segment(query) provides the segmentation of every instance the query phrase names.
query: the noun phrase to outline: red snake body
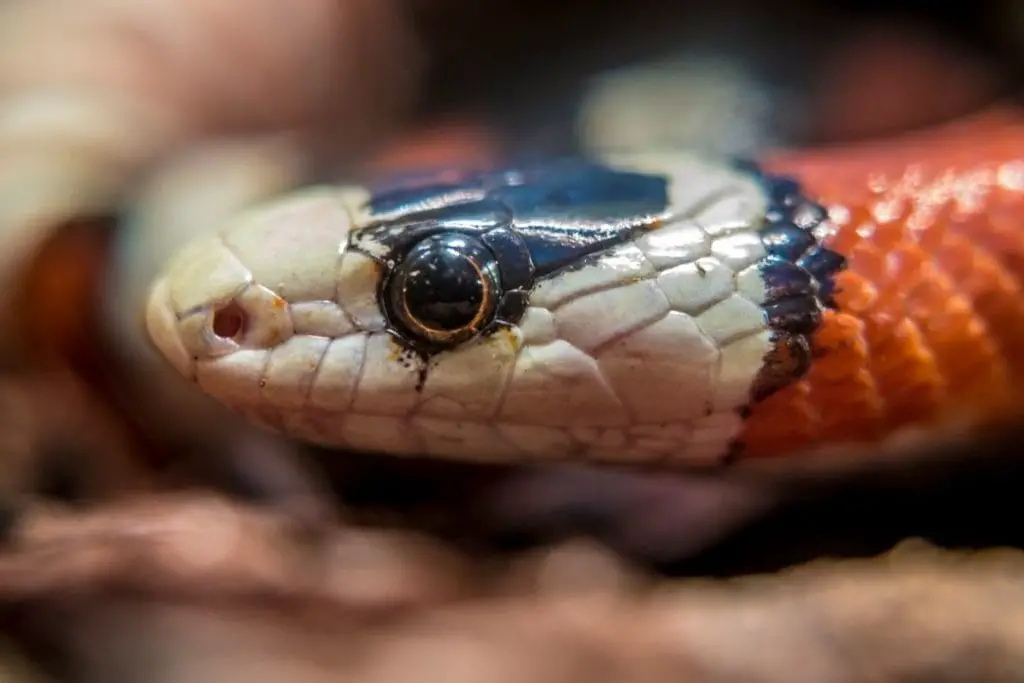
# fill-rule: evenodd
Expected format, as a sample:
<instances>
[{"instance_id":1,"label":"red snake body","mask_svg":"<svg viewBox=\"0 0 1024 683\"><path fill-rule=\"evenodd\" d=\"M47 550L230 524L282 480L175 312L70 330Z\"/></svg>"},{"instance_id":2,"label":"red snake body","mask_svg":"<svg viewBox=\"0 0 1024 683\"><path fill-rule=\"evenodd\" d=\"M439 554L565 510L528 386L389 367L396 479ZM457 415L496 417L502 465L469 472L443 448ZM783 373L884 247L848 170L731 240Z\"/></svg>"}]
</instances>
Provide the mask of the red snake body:
<instances>
[{"instance_id":1,"label":"red snake body","mask_svg":"<svg viewBox=\"0 0 1024 683\"><path fill-rule=\"evenodd\" d=\"M829 211L837 230L828 245L848 258L848 267L839 277L835 311L829 311L813 342L815 358L808 375L754 407L744 430L742 458L759 458L785 455L833 442L871 442L881 440L904 427L936 425L955 420L978 426L1014 418L1024 406L1024 116L1013 109L997 109L969 119L883 143L773 155L764 165L770 170L795 176Z\"/></svg>"}]
</instances>

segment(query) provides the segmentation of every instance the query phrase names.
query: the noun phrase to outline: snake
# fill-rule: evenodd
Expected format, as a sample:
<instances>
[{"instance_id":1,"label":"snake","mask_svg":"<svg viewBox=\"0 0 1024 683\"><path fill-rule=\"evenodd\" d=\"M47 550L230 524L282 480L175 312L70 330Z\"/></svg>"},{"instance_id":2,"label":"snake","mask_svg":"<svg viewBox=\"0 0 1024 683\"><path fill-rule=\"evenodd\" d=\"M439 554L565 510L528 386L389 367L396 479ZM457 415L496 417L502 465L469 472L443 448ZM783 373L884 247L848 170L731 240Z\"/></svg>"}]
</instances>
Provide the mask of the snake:
<instances>
[{"instance_id":1,"label":"snake","mask_svg":"<svg viewBox=\"0 0 1024 683\"><path fill-rule=\"evenodd\" d=\"M216 401L265 429L320 446L378 453L497 463L561 461L692 468L780 466L842 459L867 460L918 435L965 431L974 434L1018 420L1024 397L1024 115L1012 108L998 108L894 140L734 159L673 149L557 159L505 167L416 169L368 186L319 184L268 198L246 207L179 250L154 281L144 308L147 334L166 362Z\"/></svg>"}]
</instances>

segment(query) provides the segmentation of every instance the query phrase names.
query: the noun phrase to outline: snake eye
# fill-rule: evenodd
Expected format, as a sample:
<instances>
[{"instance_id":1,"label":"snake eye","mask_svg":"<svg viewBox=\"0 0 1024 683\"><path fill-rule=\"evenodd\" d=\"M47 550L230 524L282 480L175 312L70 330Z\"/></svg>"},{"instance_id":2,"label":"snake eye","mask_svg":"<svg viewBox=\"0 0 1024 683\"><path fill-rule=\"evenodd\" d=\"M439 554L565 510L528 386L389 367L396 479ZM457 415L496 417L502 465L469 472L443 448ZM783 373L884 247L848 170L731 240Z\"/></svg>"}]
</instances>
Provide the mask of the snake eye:
<instances>
[{"instance_id":1,"label":"snake eye","mask_svg":"<svg viewBox=\"0 0 1024 683\"><path fill-rule=\"evenodd\" d=\"M420 341L432 346L451 346L470 339L492 321L501 293L501 284L497 259L490 249L476 238L458 233L442 233L425 238L410 250L388 279L384 298L391 321L414 341Z\"/></svg>"}]
</instances>

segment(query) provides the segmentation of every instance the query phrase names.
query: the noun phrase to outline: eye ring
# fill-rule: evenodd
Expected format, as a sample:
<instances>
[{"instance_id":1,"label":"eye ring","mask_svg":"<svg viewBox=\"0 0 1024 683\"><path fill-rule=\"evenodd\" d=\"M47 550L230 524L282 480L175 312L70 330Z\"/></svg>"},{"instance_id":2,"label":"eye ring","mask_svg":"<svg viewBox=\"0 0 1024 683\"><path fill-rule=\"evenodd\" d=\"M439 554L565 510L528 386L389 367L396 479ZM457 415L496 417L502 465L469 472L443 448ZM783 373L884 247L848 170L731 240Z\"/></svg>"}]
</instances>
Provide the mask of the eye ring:
<instances>
[{"instance_id":1,"label":"eye ring","mask_svg":"<svg viewBox=\"0 0 1024 683\"><path fill-rule=\"evenodd\" d=\"M430 347L448 348L471 339L491 324L503 294L498 260L492 251L476 237L458 232L447 232L432 235L415 244L395 267L384 284L383 299L387 316L396 329L411 342Z\"/></svg>"}]
</instances>

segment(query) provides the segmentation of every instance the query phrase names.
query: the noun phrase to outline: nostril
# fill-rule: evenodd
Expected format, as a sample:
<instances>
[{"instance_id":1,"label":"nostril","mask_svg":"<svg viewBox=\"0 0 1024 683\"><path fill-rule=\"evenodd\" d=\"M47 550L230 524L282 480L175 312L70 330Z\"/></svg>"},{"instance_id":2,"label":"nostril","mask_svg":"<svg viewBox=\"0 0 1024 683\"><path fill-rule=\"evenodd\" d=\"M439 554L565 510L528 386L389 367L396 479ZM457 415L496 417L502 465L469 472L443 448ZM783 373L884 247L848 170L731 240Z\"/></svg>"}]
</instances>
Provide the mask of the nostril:
<instances>
[{"instance_id":1,"label":"nostril","mask_svg":"<svg viewBox=\"0 0 1024 683\"><path fill-rule=\"evenodd\" d=\"M237 303L233 302L215 311L212 323L212 330L214 334L223 339L236 339L244 335L247 325L247 314Z\"/></svg>"}]
</instances>

